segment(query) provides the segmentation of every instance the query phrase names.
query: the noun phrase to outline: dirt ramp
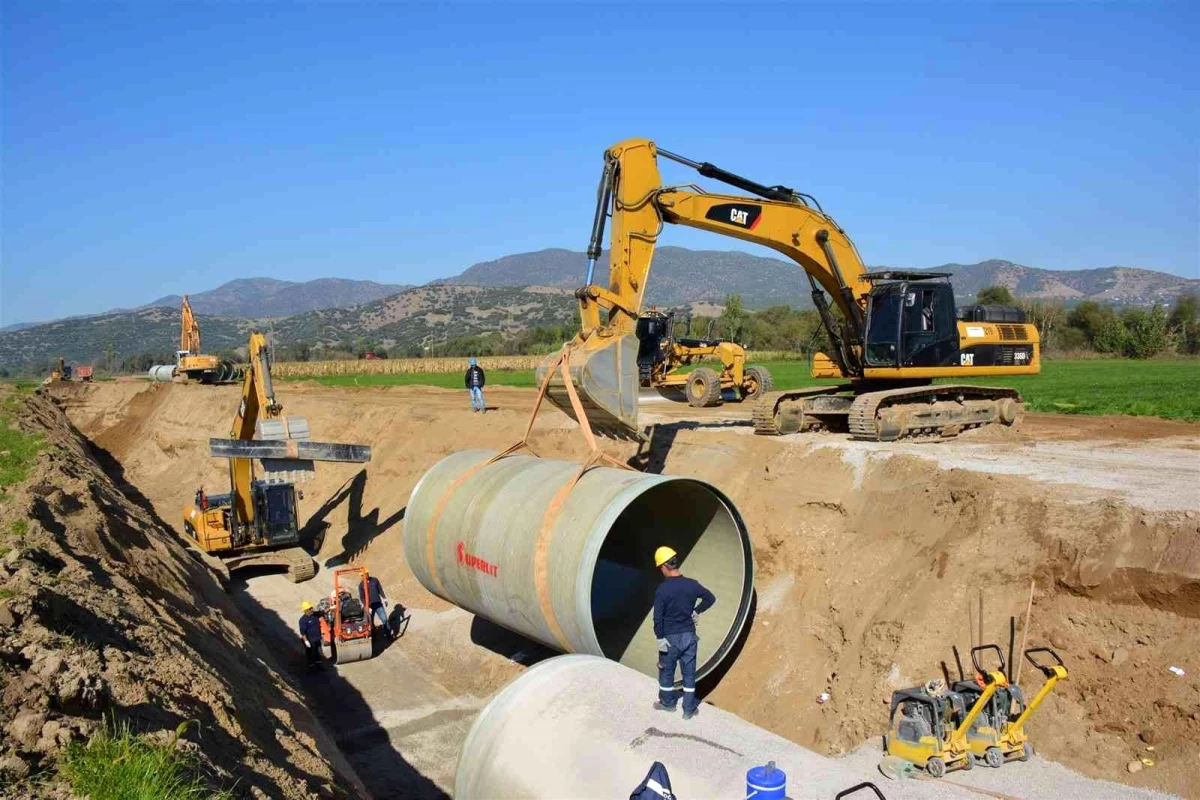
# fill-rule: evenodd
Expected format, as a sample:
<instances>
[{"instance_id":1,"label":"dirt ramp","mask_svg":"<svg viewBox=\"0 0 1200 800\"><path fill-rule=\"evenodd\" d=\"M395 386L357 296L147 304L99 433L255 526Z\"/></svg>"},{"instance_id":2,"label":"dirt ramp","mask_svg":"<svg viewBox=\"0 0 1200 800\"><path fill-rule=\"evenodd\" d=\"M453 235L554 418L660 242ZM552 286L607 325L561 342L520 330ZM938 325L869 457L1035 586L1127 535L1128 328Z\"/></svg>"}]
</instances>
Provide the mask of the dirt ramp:
<instances>
[{"instance_id":1,"label":"dirt ramp","mask_svg":"<svg viewBox=\"0 0 1200 800\"><path fill-rule=\"evenodd\" d=\"M49 400L37 395L20 398L19 425L25 432L43 437L44 448L26 482L10 489L0 511L5 550L0 569L5 609L0 618L0 723L6 730L0 754L9 776L46 774L68 742L85 739L111 716L140 732L173 731L182 722L194 720L181 745L197 754L210 781L245 796L301 798L357 796L358 785L327 736L275 664L211 574L186 552L144 498L128 485L122 491L100 467L88 444ZM22 791L53 793L52 783L24 783Z\"/></svg>"}]
</instances>

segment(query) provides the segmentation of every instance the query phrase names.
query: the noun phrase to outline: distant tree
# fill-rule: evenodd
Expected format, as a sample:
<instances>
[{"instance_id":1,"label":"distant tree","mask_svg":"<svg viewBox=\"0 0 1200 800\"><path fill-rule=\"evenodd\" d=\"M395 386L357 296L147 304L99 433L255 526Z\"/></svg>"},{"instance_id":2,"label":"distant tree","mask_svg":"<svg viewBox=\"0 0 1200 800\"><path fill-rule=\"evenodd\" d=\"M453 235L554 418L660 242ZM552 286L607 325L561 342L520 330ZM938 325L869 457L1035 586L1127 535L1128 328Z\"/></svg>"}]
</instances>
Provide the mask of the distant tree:
<instances>
[{"instance_id":1,"label":"distant tree","mask_svg":"<svg viewBox=\"0 0 1200 800\"><path fill-rule=\"evenodd\" d=\"M1049 342L1043 341L1043 346L1048 350L1059 352L1070 352L1087 350L1091 346L1083 330L1075 327L1065 326L1054 333Z\"/></svg>"},{"instance_id":2,"label":"distant tree","mask_svg":"<svg viewBox=\"0 0 1200 800\"><path fill-rule=\"evenodd\" d=\"M1200 298L1195 294L1190 293L1181 296L1172 310L1167 323L1170 336L1179 352L1190 354L1200 353Z\"/></svg>"},{"instance_id":3,"label":"distant tree","mask_svg":"<svg viewBox=\"0 0 1200 800\"><path fill-rule=\"evenodd\" d=\"M1166 348L1168 340L1167 331L1167 316L1162 307L1156 304L1149 312L1139 309L1130 310L1121 316L1127 332L1125 347L1125 352L1128 357L1142 359L1152 357L1160 353Z\"/></svg>"},{"instance_id":4,"label":"distant tree","mask_svg":"<svg viewBox=\"0 0 1200 800\"><path fill-rule=\"evenodd\" d=\"M1036 300L1020 302L1020 307L1025 310L1028 320L1037 327L1042 343L1052 342L1054 332L1065 324L1068 316L1062 304L1054 301Z\"/></svg>"},{"instance_id":5,"label":"distant tree","mask_svg":"<svg viewBox=\"0 0 1200 800\"><path fill-rule=\"evenodd\" d=\"M1094 349L1101 353L1124 354L1128 340L1128 334L1124 322L1114 314L1102 320L1099 327L1092 336L1091 342Z\"/></svg>"},{"instance_id":6,"label":"distant tree","mask_svg":"<svg viewBox=\"0 0 1200 800\"><path fill-rule=\"evenodd\" d=\"M718 325L722 334L734 341L742 342L749 316L745 309L741 294L728 294L725 300L725 308L719 318Z\"/></svg>"},{"instance_id":7,"label":"distant tree","mask_svg":"<svg viewBox=\"0 0 1200 800\"><path fill-rule=\"evenodd\" d=\"M312 357L312 346L309 342L303 341L298 341L288 347L286 352L289 360L304 362L310 361Z\"/></svg>"},{"instance_id":8,"label":"distant tree","mask_svg":"<svg viewBox=\"0 0 1200 800\"><path fill-rule=\"evenodd\" d=\"M983 288L977 296L977 303L985 305L1013 305L1015 300L1011 292L1007 287L1000 285L994 285Z\"/></svg>"}]
</instances>

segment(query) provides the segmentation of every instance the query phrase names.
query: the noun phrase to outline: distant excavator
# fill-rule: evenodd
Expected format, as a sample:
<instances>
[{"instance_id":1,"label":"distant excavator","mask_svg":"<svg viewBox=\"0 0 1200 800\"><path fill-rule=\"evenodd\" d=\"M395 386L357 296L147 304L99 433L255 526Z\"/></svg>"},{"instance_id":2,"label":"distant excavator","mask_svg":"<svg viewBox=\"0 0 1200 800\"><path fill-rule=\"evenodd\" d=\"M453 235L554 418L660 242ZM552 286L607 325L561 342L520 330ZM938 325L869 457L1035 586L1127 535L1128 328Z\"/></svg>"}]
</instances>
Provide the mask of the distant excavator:
<instances>
[{"instance_id":1,"label":"distant excavator","mask_svg":"<svg viewBox=\"0 0 1200 800\"><path fill-rule=\"evenodd\" d=\"M219 558L223 570L232 573L248 567L285 567L289 579L298 583L314 577L317 567L303 546L298 522L296 482L311 476L315 461L362 463L370 461L370 446L309 441L308 421L302 417L284 417L282 404L276 400L271 373L270 351L263 333L255 331L249 336L249 366L245 371L240 402L228 438L210 438L210 455L229 459L230 493L210 496L198 488L194 504L183 508L184 532L202 552ZM261 460L263 477L255 478L254 460Z\"/></svg>"},{"instance_id":2,"label":"distant excavator","mask_svg":"<svg viewBox=\"0 0 1200 800\"><path fill-rule=\"evenodd\" d=\"M220 359L217 355L204 354L201 347L200 328L191 307L188 296L184 294L181 304L181 331L179 348L176 352L176 366L174 375L177 380L194 380L207 384L236 382L242 377L240 368L232 362Z\"/></svg>"},{"instance_id":3,"label":"distant excavator","mask_svg":"<svg viewBox=\"0 0 1200 800\"><path fill-rule=\"evenodd\" d=\"M848 383L805 390L765 392L757 402L752 416L756 433L774 435L821 429L848 432L856 438L887 441L905 438L947 437L991 423L1013 424L1022 407L1020 393L1010 388L932 383L936 380L1037 374L1040 370L1040 341L1036 327L1027 323L1020 309L974 305L956 317L953 290L947 273L894 270L868 272L850 238L812 196L781 185L766 186L714 166L667 152L646 139L629 139L606 150L589 246L586 284L576 292L582 323L580 332L566 347L566 370L549 374L558 357L539 367L539 381L548 380L546 397L568 415L578 418L561 372L565 372L579 395L581 409L593 431L619 438L639 438L637 406L639 384L637 327L654 251L665 223L686 225L773 248L798 264L806 274L831 350L813 356L813 377L846 379ZM657 164L659 155L755 196L711 194L696 186L663 187ZM606 225L611 217L608 285L592 283Z\"/></svg>"}]
</instances>

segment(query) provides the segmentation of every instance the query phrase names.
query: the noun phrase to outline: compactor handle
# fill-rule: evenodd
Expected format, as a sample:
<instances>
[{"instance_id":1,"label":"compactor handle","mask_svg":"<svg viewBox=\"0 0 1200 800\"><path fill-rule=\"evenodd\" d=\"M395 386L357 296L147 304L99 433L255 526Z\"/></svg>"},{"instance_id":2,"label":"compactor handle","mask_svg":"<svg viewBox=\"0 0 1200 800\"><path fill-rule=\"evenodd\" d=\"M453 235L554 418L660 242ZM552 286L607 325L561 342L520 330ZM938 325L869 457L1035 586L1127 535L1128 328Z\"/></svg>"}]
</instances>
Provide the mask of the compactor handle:
<instances>
[{"instance_id":1,"label":"compactor handle","mask_svg":"<svg viewBox=\"0 0 1200 800\"><path fill-rule=\"evenodd\" d=\"M1004 657L1003 652L999 646L995 644L987 644L972 647L970 651L972 661L977 673L983 675L985 681L989 678L990 672L981 666L979 655L983 652L990 651L994 651L999 662L999 667L998 671L1008 678L1007 665Z\"/></svg>"},{"instance_id":2,"label":"compactor handle","mask_svg":"<svg viewBox=\"0 0 1200 800\"><path fill-rule=\"evenodd\" d=\"M1046 678L1052 677L1055 673L1055 666L1060 667L1065 669L1065 665L1060 656L1052 649L1048 647L1039 647L1025 650L1024 655L1031 665L1041 671ZM1040 653L1049 654L1054 660L1057 665L1052 665L1041 662L1034 658L1034 654L1042 654Z\"/></svg>"},{"instance_id":3,"label":"compactor handle","mask_svg":"<svg viewBox=\"0 0 1200 800\"><path fill-rule=\"evenodd\" d=\"M868 782L863 782L842 791L835 795L835 800L840 800L863 789L870 789L879 800L886 800L886 798L875 784Z\"/></svg>"}]
</instances>

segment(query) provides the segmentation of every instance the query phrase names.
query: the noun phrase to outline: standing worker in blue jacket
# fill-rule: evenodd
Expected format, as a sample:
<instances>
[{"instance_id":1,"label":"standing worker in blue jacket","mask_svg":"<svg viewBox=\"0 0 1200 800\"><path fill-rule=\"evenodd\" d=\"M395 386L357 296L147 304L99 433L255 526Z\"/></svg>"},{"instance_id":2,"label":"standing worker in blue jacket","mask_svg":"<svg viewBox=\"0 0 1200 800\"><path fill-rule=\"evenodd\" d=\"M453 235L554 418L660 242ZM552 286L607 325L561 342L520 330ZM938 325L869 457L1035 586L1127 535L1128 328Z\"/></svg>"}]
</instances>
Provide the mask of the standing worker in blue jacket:
<instances>
[{"instance_id":1,"label":"standing worker in blue jacket","mask_svg":"<svg viewBox=\"0 0 1200 800\"><path fill-rule=\"evenodd\" d=\"M465 385L469 392L473 412L484 412L486 408L483 393L483 389L486 379L484 370L478 366L477 359L471 358L465 376Z\"/></svg>"},{"instance_id":2,"label":"standing worker in blue jacket","mask_svg":"<svg viewBox=\"0 0 1200 800\"><path fill-rule=\"evenodd\" d=\"M695 689L695 678L698 642L695 624L699 615L709 609L716 601L715 596L698 582L681 574L677 554L672 548L664 546L655 550L655 563L665 578L655 591L653 626L659 653L659 699L653 704L657 710L674 711L680 694L674 687L676 664L679 663L682 679L683 719L690 719L698 713L699 703Z\"/></svg>"},{"instance_id":3,"label":"standing worker in blue jacket","mask_svg":"<svg viewBox=\"0 0 1200 800\"><path fill-rule=\"evenodd\" d=\"M320 616L316 614L312 603L306 600L301 603L302 616L299 621L299 633L305 649L307 667L310 671L320 667L322 660L321 652L322 642Z\"/></svg>"}]
</instances>

